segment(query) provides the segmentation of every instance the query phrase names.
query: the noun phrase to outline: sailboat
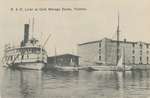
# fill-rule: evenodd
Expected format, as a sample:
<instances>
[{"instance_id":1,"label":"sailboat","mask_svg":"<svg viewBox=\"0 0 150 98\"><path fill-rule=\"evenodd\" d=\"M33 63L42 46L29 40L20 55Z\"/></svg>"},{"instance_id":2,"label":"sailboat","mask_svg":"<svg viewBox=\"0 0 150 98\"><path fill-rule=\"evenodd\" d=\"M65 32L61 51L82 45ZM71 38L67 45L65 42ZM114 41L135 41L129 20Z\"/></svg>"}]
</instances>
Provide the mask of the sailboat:
<instances>
[{"instance_id":1,"label":"sailboat","mask_svg":"<svg viewBox=\"0 0 150 98\"><path fill-rule=\"evenodd\" d=\"M93 71L125 71L133 69L132 68L132 67L125 64L125 47L122 48L122 53L120 57L120 52L119 54L120 50L120 39L119 41L120 31L119 19L120 17L119 16L119 12L118 15L118 24L116 34L117 32L117 36L116 51L116 64L109 66L104 65L106 64L99 66L91 66L86 68L89 72L89 70L91 71L95 70Z\"/></svg>"},{"instance_id":2,"label":"sailboat","mask_svg":"<svg viewBox=\"0 0 150 98\"><path fill-rule=\"evenodd\" d=\"M118 62L117 66L117 70L120 71L125 71L125 64L123 64L123 57L121 56Z\"/></svg>"},{"instance_id":3,"label":"sailboat","mask_svg":"<svg viewBox=\"0 0 150 98\"><path fill-rule=\"evenodd\" d=\"M118 71L122 71L131 70L131 66L129 66L125 65L125 47L122 48L122 54L120 58L119 57L119 52L120 48L119 50L120 46L119 36L120 34L120 24L119 26L120 21L119 20L120 20L119 13L118 14L118 21L117 32L117 56L116 54L117 59L115 60L117 60L116 65L117 66L116 69Z\"/></svg>"},{"instance_id":4,"label":"sailboat","mask_svg":"<svg viewBox=\"0 0 150 98\"><path fill-rule=\"evenodd\" d=\"M122 52L122 54L119 60L118 61L116 69L118 71L128 71L132 69L132 67L125 64L125 49L123 47Z\"/></svg>"}]
</instances>

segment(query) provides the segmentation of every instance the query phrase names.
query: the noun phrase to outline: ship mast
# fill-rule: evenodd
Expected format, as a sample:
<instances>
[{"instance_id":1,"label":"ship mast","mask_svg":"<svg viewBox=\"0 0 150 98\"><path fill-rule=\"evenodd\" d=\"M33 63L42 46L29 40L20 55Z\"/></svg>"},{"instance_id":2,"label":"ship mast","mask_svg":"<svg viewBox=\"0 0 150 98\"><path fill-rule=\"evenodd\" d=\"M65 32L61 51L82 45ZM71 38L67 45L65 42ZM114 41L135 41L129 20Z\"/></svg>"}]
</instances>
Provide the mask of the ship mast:
<instances>
[{"instance_id":1,"label":"ship mast","mask_svg":"<svg viewBox=\"0 0 150 98\"><path fill-rule=\"evenodd\" d=\"M33 39L34 31L34 16L32 19L32 37Z\"/></svg>"},{"instance_id":2,"label":"ship mast","mask_svg":"<svg viewBox=\"0 0 150 98\"><path fill-rule=\"evenodd\" d=\"M120 26L119 22L120 23L119 19L120 21L119 12L118 10L118 19L117 32L117 50L116 55L117 53L116 57L117 55L116 59L117 57L116 61L116 65L118 63L119 59L119 48L120 44L119 40L120 32L120 28L119 24Z\"/></svg>"}]
</instances>

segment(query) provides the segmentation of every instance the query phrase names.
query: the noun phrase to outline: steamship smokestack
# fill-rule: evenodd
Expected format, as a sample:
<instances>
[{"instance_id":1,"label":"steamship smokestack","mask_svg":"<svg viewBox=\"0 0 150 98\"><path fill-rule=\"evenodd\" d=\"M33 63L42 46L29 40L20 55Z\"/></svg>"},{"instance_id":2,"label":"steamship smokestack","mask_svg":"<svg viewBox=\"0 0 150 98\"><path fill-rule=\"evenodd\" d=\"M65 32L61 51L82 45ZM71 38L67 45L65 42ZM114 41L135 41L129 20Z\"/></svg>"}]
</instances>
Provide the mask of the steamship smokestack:
<instances>
[{"instance_id":1,"label":"steamship smokestack","mask_svg":"<svg viewBox=\"0 0 150 98\"><path fill-rule=\"evenodd\" d=\"M25 24L24 27L24 43L25 45L28 41L29 39L29 24Z\"/></svg>"}]
</instances>

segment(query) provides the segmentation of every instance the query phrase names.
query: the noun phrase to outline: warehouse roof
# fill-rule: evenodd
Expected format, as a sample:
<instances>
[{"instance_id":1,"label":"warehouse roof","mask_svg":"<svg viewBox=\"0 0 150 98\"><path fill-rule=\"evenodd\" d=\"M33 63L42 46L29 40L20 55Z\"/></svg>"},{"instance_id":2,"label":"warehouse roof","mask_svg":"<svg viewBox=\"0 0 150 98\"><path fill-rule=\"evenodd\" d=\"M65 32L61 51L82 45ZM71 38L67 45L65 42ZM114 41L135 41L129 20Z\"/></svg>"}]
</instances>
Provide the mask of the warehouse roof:
<instances>
[{"instance_id":1,"label":"warehouse roof","mask_svg":"<svg viewBox=\"0 0 150 98\"><path fill-rule=\"evenodd\" d=\"M112 42L117 42L117 40L115 40L107 38L104 38L100 40L86 42L84 43L78 44L78 46L89 44L97 43L100 42L105 39L106 40L110 40ZM125 41L118 41L121 43L126 43L130 44L135 43L135 44L140 43L142 43L150 45L150 43L143 42L139 41L135 42L136 41L129 41L123 40Z\"/></svg>"}]
</instances>

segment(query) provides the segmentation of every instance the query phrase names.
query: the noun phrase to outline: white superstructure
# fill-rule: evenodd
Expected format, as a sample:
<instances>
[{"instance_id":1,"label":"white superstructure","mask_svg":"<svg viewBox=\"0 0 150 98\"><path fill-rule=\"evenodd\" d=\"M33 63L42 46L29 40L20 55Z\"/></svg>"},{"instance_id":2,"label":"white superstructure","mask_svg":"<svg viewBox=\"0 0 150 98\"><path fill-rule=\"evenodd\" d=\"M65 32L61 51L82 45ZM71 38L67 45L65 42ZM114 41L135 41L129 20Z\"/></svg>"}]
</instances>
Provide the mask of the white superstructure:
<instances>
[{"instance_id":1,"label":"white superstructure","mask_svg":"<svg viewBox=\"0 0 150 98\"><path fill-rule=\"evenodd\" d=\"M40 45L38 40L32 37L33 38L29 39L29 24L25 24L24 40L21 42L20 46L16 46L16 47L9 45L9 44L5 46L4 55L3 60L4 66L16 68L35 69L40 70L45 67L45 66L47 63L47 53L45 49Z\"/></svg>"}]
</instances>

